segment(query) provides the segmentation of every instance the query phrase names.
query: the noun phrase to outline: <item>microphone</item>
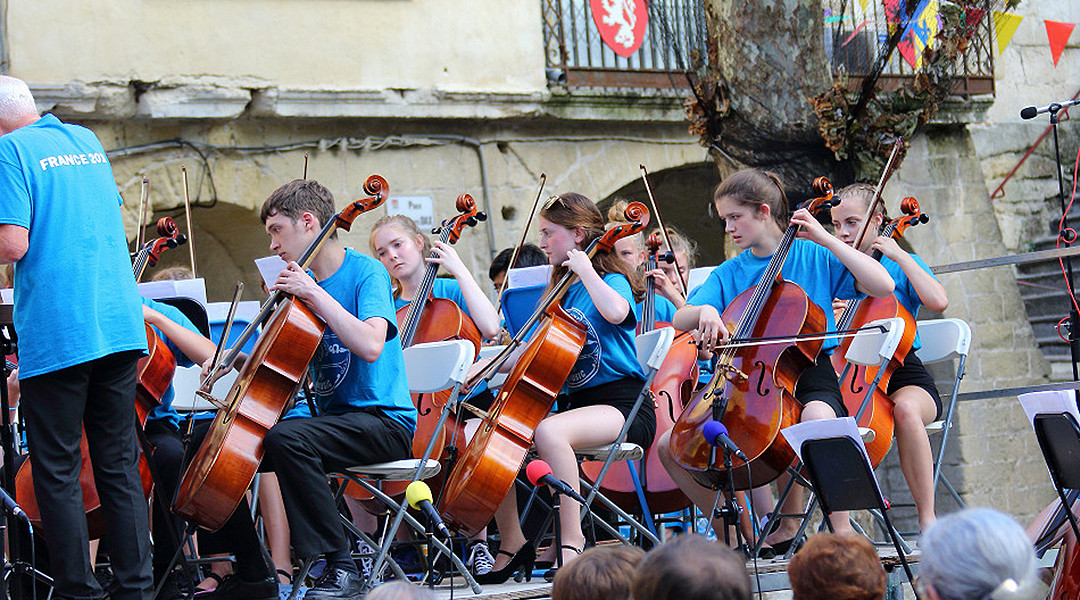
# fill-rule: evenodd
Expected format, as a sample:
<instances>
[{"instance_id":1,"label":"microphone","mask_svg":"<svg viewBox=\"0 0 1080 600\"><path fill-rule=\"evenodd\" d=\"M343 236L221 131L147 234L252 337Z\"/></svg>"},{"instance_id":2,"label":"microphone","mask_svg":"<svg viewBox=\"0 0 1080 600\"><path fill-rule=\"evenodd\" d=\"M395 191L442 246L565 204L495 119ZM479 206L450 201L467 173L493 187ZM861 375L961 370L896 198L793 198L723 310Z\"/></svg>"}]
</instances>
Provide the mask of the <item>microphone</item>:
<instances>
[{"instance_id":1,"label":"microphone","mask_svg":"<svg viewBox=\"0 0 1080 600\"><path fill-rule=\"evenodd\" d=\"M527 465L526 470L526 475L529 481L535 486L547 485L554 489L557 493L560 493L573 499L583 506L586 504L585 499L576 492L565 482L557 478L553 475L551 467L544 460L534 460Z\"/></svg>"},{"instance_id":2,"label":"microphone","mask_svg":"<svg viewBox=\"0 0 1080 600\"><path fill-rule=\"evenodd\" d=\"M27 515L9 494L0 486L0 504L6 511L30 524L30 521Z\"/></svg>"},{"instance_id":3,"label":"microphone","mask_svg":"<svg viewBox=\"0 0 1080 600\"><path fill-rule=\"evenodd\" d=\"M448 539L451 537L450 532L432 503L432 493L428 485L421 481L414 481L407 486L406 491L406 499L411 507L424 513L436 531Z\"/></svg>"},{"instance_id":4,"label":"microphone","mask_svg":"<svg viewBox=\"0 0 1080 600\"><path fill-rule=\"evenodd\" d=\"M731 439L728 435L728 428L722 423L715 420L709 420L704 423L702 431L703 436L709 445L722 447L735 456L746 462L750 462L747 457Z\"/></svg>"},{"instance_id":5,"label":"microphone","mask_svg":"<svg viewBox=\"0 0 1080 600\"><path fill-rule=\"evenodd\" d=\"M1058 103L1052 103L1046 106L1042 107L1029 106L1021 110L1020 115L1022 119L1029 120L1040 114L1048 112L1056 112L1064 108L1070 107L1075 105L1080 104L1080 99L1074 99Z\"/></svg>"}]
</instances>

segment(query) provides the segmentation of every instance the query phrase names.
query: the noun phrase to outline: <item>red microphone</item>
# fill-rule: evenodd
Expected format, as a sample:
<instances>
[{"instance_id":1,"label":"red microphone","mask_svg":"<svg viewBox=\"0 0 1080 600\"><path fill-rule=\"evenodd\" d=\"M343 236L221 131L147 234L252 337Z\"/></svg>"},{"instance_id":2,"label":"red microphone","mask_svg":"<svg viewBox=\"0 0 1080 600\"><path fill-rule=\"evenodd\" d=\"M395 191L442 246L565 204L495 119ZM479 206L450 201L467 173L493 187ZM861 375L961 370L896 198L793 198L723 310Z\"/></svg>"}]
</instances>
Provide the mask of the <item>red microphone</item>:
<instances>
[{"instance_id":1,"label":"red microphone","mask_svg":"<svg viewBox=\"0 0 1080 600\"><path fill-rule=\"evenodd\" d=\"M544 460L535 460L526 465L526 475L529 481L535 486L547 485L553 489L556 493L560 493L573 499L584 506L586 503L584 499L565 482L555 477L550 466Z\"/></svg>"}]
</instances>

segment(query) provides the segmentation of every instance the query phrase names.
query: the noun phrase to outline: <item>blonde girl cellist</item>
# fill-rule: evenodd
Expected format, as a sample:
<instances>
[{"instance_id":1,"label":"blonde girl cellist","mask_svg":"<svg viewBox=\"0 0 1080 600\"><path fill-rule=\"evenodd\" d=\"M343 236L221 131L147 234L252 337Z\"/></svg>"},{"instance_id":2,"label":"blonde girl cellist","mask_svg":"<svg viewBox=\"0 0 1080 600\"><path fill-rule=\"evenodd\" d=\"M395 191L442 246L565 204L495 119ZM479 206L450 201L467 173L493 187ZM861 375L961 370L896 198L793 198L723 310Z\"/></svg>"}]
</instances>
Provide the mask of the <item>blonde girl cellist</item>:
<instances>
[{"instance_id":1,"label":"blonde girl cellist","mask_svg":"<svg viewBox=\"0 0 1080 600\"><path fill-rule=\"evenodd\" d=\"M797 210L788 221L786 195L776 175L755 169L744 169L725 179L716 189L713 200L717 214L725 222L725 231L743 252L715 268L704 283L690 294L686 305L675 314L675 328L687 331L697 329L706 348L723 344L730 335L721 318L722 311L738 295L758 282L789 225L801 227L782 269L782 277L801 286L811 301L822 307L830 307L834 297L855 298L860 291L874 295L886 295L893 291L893 280L880 264L833 237L807 210ZM825 341L816 364L802 373L794 392L796 400L802 404L801 420L820 419L846 415L836 377L828 356L836 341ZM711 511L716 492L699 485L689 472L675 461L670 451L669 436L659 441L661 460L681 489L703 510ZM784 519L768 540L776 550L785 549L797 531L798 521ZM795 513L802 503L801 489L796 486L788 497L784 513ZM850 531L846 513L834 513L832 521L838 531ZM832 310L825 310L828 330L834 329ZM713 528L722 533L722 522L714 520Z\"/></svg>"},{"instance_id":2,"label":"blonde girl cellist","mask_svg":"<svg viewBox=\"0 0 1080 600\"><path fill-rule=\"evenodd\" d=\"M896 442L901 468L915 502L921 530L925 531L935 521L932 457L925 426L941 416L941 400L933 379L914 352L921 346L917 336L903 364L894 371L888 383L887 393L892 401ZM864 235L860 250L867 255L878 249L884 255L880 261L896 282L895 297L914 318L922 305L936 312L943 312L948 306L947 292L922 259L906 252L890 237L876 235L886 219L883 205L871 218L869 231L874 235ZM836 236L846 244L853 245L863 225L869 203L874 197L874 187L861 183L848 186L836 193L842 203L832 208L832 222Z\"/></svg>"}]
</instances>

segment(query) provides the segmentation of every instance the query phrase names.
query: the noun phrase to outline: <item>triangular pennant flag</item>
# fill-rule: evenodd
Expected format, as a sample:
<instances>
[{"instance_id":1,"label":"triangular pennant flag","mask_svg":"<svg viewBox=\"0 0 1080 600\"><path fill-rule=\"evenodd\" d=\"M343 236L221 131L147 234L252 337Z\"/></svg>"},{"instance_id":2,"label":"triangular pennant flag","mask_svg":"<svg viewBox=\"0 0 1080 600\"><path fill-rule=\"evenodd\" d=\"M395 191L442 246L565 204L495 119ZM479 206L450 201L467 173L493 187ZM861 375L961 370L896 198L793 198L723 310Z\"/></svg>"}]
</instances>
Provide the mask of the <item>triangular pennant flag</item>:
<instances>
[{"instance_id":1,"label":"triangular pennant flag","mask_svg":"<svg viewBox=\"0 0 1080 600\"><path fill-rule=\"evenodd\" d=\"M999 55L1004 51L1024 17L1018 15L996 11L993 11L993 16L995 32L998 42Z\"/></svg>"},{"instance_id":2,"label":"triangular pennant flag","mask_svg":"<svg viewBox=\"0 0 1080 600\"><path fill-rule=\"evenodd\" d=\"M907 26L907 30L898 44L897 49L905 60L916 70L922 68L924 52L932 43L939 30L938 3L934 0L923 0L917 7L912 19Z\"/></svg>"},{"instance_id":3,"label":"triangular pennant flag","mask_svg":"<svg viewBox=\"0 0 1080 600\"><path fill-rule=\"evenodd\" d=\"M965 37L971 37L977 30L978 25L981 21L986 13L985 9L976 8L968 6L969 7L965 7L965 20L964 33Z\"/></svg>"},{"instance_id":4,"label":"triangular pennant flag","mask_svg":"<svg viewBox=\"0 0 1080 600\"><path fill-rule=\"evenodd\" d=\"M1057 66L1060 57L1076 24L1044 20L1054 65Z\"/></svg>"},{"instance_id":5,"label":"triangular pennant flag","mask_svg":"<svg viewBox=\"0 0 1080 600\"><path fill-rule=\"evenodd\" d=\"M865 12L867 8L868 2L870 0L859 0L862 10Z\"/></svg>"}]
</instances>

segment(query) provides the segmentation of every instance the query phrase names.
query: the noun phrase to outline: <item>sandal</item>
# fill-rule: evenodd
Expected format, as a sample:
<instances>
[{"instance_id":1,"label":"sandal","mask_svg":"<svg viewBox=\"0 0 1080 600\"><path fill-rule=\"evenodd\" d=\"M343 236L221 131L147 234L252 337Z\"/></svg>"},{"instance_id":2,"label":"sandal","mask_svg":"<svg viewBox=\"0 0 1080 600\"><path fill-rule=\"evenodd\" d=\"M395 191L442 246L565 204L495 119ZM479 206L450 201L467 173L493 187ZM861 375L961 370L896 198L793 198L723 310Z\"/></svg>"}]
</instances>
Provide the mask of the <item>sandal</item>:
<instances>
[{"instance_id":1,"label":"sandal","mask_svg":"<svg viewBox=\"0 0 1080 600\"><path fill-rule=\"evenodd\" d=\"M286 580L285 584L291 584L293 581L293 574L286 571L282 569L276 569L277 575L284 577Z\"/></svg>"},{"instance_id":2,"label":"sandal","mask_svg":"<svg viewBox=\"0 0 1080 600\"><path fill-rule=\"evenodd\" d=\"M196 593L201 592L207 592L212 591L222 584L223 580L223 577L213 572L208 572L202 583L206 581L206 579L212 579L215 583L214 587L210 588L202 588L197 585L195 589Z\"/></svg>"},{"instance_id":3,"label":"sandal","mask_svg":"<svg viewBox=\"0 0 1080 600\"><path fill-rule=\"evenodd\" d=\"M560 567L556 567L550 569L544 573L544 577L545 581L550 583L553 582L559 568ZM567 545L560 545L560 552L565 549L570 550L574 552L579 555L583 552L583 548L578 548L573 546Z\"/></svg>"}]
</instances>

